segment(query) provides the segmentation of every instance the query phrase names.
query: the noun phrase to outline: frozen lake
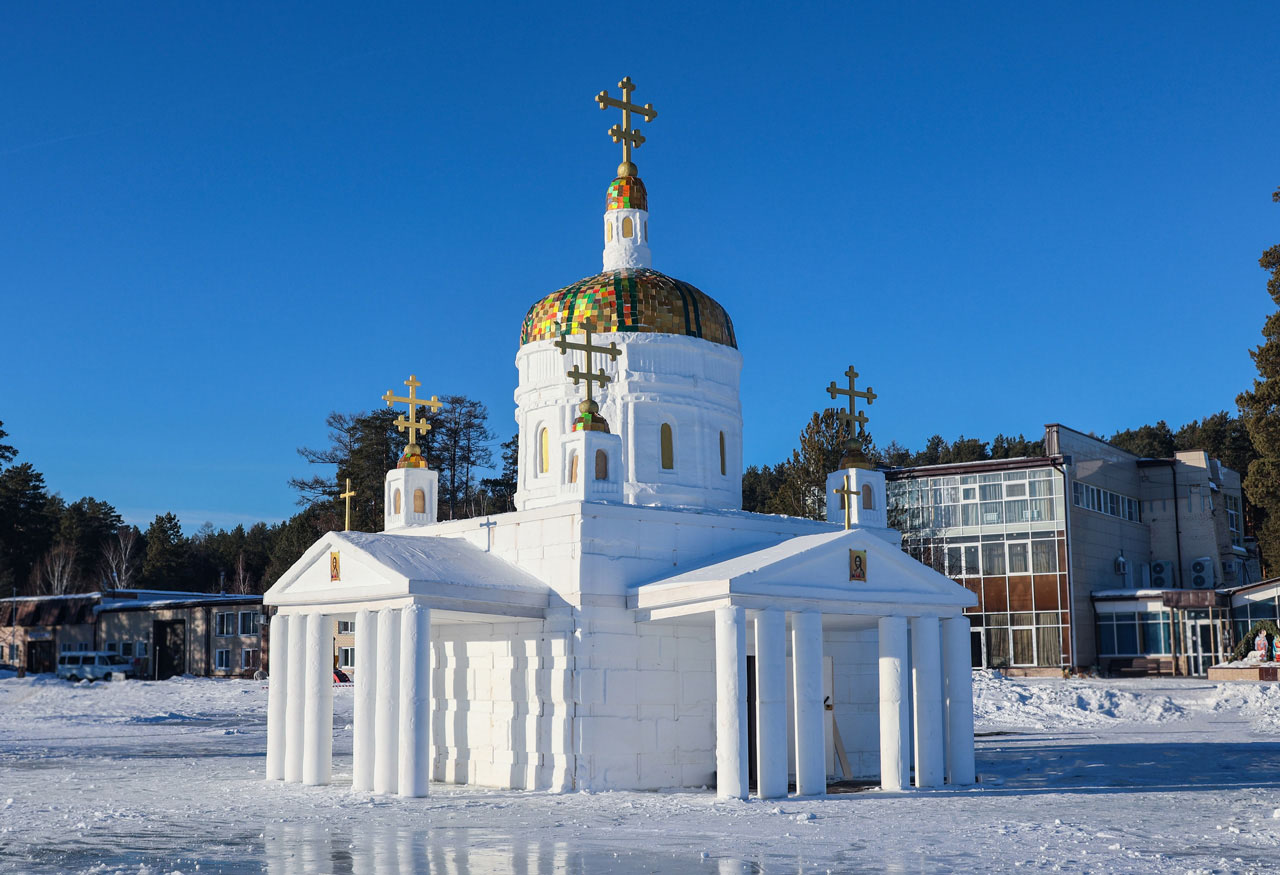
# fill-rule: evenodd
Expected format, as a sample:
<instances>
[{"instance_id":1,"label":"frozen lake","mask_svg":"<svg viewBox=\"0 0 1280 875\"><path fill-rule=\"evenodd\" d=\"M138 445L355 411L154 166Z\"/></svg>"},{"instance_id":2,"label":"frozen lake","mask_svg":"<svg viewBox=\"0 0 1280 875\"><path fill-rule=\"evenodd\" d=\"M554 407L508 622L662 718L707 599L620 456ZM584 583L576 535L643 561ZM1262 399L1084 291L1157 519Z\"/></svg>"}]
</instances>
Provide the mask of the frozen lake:
<instances>
[{"instance_id":1,"label":"frozen lake","mask_svg":"<svg viewBox=\"0 0 1280 875\"><path fill-rule=\"evenodd\" d=\"M314 788L263 782L266 692L260 683L196 679L75 686L48 678L0 680L0 872L287 873L440 872L450 873L835 872L1044 871L1226 873L1280 870L1280 693L1272 686L1210 684L1193 681L1019 681L980 677L976 685L979 787L893 794L870 789L817 800L719 802L710 792L549 795L436 785L428 800L385 799L350 792L350 691L338 690L334 785Z\"/></svg>"}]
</instances>

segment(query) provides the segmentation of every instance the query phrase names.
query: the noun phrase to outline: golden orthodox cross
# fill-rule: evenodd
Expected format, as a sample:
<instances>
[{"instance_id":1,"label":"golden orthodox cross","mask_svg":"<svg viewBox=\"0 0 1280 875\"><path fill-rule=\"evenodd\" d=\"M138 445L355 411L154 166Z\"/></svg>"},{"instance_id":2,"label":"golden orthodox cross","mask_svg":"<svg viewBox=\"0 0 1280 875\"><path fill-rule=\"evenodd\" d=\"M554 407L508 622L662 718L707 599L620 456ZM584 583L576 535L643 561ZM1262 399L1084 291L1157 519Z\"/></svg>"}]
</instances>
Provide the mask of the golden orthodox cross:
<instances>
[{"instance_id":1,"label":"golden orthodox cross","mask_svg":"<svg viewBox=\"0 0 1280 875\"><path fill-rule=\"evenodd\" d=\"M389 407L396 403L408 403L408 417L401 415L394 422L399 431L408 431L409 442L405 453L411 455L420 454L420 449L415 442L419 433L425 436L432 426L424 419L419 421L416 416L416 409L420 404L431 408L433 412L439 410L443 405L434 394L429 400L416 397L416 389L422 385L412 374L404 383L409 389L408 397L395 396L390 389L382 397Z\"/></svg>"},{"instance_id":2,"label":"golden orthodox cross","mask_svg":"<svg viewBox=\"0 0 1280 875\"><path fill-rule=\"evenodd\" d=\"M631 102L631 93L636 88L628 75L618 84L623 96L621 101L610 97L607 91L602 91L594 98L602 110L612 107L623 109L623 120L621 125L615 124L608 132L614 143L623 143L624 162L619 167L618 176L636 175L635 167L631 162L631 151L644 143L646 138L636 129L631 129L631 113L637 113L647 122L652 122L658 114L651 104L638 105Z\"/></svg>"},{"instance_id":3,"label":"golden orthodox cross","mask_svg":"<svg viewBox=\"0 0 1280 875\"><path fill-rule=\"evenodd\" d=\"M852 502L855 497L860 495L860 491L852 489L850 483L850 476L845 474L843 480L843 487L834 489L832 493L841 495L844 511L844 527L847 531L852 528Z\"/></svg>"},{"instance_id":4,"label":"golden orthodox cross","mask_svg":"<svg viewBox=\"0 0 1280 875\"><path fill-rule=\"evenodd\" d=\"M573 381L575 386L582 380L586 381L586 411L593 414L599 410L593 399L592 384L599 383L602 390L611 380L602 366L597 373L592 373L592 355L598 352L615 360L622 350L612 341L608 347L592 345L592 322L580 323L585 338L584 342L578 343L568 340L568 330L563 331L562 336L555 341L554 346L560 350L562 356L567 354L569 350L579 350L584 352L585 371L581 370L575 365L566 373Z\"/></svg>"},{"instance_id":5,"label":"golden orthodox cross","mask_svg":"<svg viewBox=\"0 0 1280 875\"><path fill-rule=\"evenodd\" d=\"M868 419L864 412L856 411L856 398L864 398L869 406L877 396L869 385L865 391L855 390L855 381L859 375L851 364L845 373L849 383L848 389L839 388L833 380L827 390L830 396L834 401L840 394L848 397L849 408L847 412L842 410L836 413L838 419L847 425L849 430L849 445L854 443L856 435L861 433ZM858 427L855 434L854 424Z\"/></svg>"},{"instance_id":6,"label":"golden orthodox cross","mask_svg":"<svg viewBox=\"0 0 1280 875\"><path fill-rule=\"evenodd\" d=\"M346 491L341 493L339 497L345 500L345 531L350 531L351 501L349 500L357 494L352 490L349 476L346 480Z\"/></svg>"}]
</instances>

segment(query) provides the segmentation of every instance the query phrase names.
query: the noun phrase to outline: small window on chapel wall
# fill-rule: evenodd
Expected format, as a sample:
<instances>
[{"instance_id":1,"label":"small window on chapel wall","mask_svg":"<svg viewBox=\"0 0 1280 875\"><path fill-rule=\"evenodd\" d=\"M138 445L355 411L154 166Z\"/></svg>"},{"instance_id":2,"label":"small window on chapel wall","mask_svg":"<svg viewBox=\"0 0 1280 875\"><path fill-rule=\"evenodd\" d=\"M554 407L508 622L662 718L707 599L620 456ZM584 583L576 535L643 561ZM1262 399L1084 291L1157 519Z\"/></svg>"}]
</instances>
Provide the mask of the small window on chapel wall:
<instances>
[{"instance_id":1,"label":"small window on chapel wall","mask_svg":"<svg viewBox=\"0 0 1280 875\"><path fill-rule=\"evenodd\" d=\"M612 222L606 220L606 242L611 242L613 238Z\"/></svg>"},{"instance_id":2,"label":"small window on chapel wall","mask_svg":"<svg viewBox=\"0 0 1280 875\"><path fill-rule=\"evenodd\" d=\"M401 491L397 488L394 492L393 505L395 514L401 514Z\"/></svg>"},{"instance_id":3,"label":"small window on chapel wall","mask_svg":"<svg viewBox=\"0 0 1280 875\"><path fill-rule=\"evenodd\" d=\"M569 476L569 483L576 483L578 480L578 456L575 452L571 457L570 461Z\"/></svg>"},{"instance_id":4,"label":"small window on chapel wall","mask_svg":"<svg viewBox=\"0 0 1280 875\"><path fill-rule=\"evenodd\" d=\"M425 491L419 488L414 490L413 495L413 512L417 514L425 514Z\"/></svg>"},{"instance_id":5,"label":"small window on chapel wall","mask_svg":"<svg viewBox=\"0 0 1280 875\"><path fill-rule=\"evenodd\" d=\"M862 508L866 510L874 510L874 493L871 484L864 484L862 491Z\"/></svg>"},{"instance_id":6,"label":"small window on chapel wall","mask_svg":"<svg viewBox=\"0 0 1280 875\"><path fill-rule=\"evenodd\" d=\"M625 238L629 238L633 237L634 231L634 224L633 219L629 216L623 218L622 227L622 236Z\"/></svg>"},{"instance_id":7,"label":"small window on chapel wall","mask_svg":"<svg viewBox=\"0 0 1280 875\"><path fill-rule=\"evenodd\" d=\"M549 434L547 428L542 428L539 433L538 448L538 473L543 474L549 472Z\"/></svg>"},{"instance_id":8,"label":"small window on chapel wall","mask_svg":"<svg viewBox=\"0 0 1280 875\"><path fill-rule=\"evenodd\" d=\"M727 473L726 450L725 436L723 430L719 434L720 473L724 477Z\"/></svg>"},{"instance_id":9,"label":"small window on chapel wall","mask_svg":"<svg viewBox=\"0 0 1280 875\"><path fill-rule=\"evenodd\" d=\"M674 466L673 434L671 426L667 423L662 423L660 430L660 451L661 467L666 470L672 470Z\"/></svg>"},{"instance_id":10,"label":"small window on chapel wall","mask_svg":"<svg viewBox=\"0 0 1280 875\"><path fill-rule=\"evenodd\" d=\"M595 453L595 480L608 480L608 457L605 451L601 449L597 449Z\"/></svg>"}]
</instances>

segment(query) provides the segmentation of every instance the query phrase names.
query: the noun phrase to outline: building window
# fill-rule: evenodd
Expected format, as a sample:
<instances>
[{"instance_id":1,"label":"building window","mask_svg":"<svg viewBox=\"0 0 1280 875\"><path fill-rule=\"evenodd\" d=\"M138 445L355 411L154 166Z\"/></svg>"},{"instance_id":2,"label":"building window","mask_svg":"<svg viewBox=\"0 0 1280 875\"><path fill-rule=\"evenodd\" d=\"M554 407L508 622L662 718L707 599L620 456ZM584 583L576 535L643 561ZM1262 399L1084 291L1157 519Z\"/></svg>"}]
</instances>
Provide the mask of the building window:
<instances>
[{"instance_id":1,"label":"building window","mask_svg":"<svg viewBox=\"0 0 1280 875\"><path fill-rule=\"evenodd\" d=\"M354 634L355 630L355 625L354 621L339 620L337 623L337 634Z\"/></svg>"},{"instance_id":2,"label":"building window","mask_svg":"<svg viewBox=\"0 0 1280 875\"><path fill-rule=\"evenodd\" d=\"M595 455L595 480L608 480L608 457L606 452L602 449L597 449Z\"/></svg>"},{"instance_id":3,"label":"building window","mask_svg":"<svg viewBox=\"0 0 1280 875\"><path fill-rule=\"evenodd\" d=\"M674 467L674 459L673 436L671 425L667 423L663 423L660 428L660 453L661 467L665 470L672 470Z\"/></svg>"},{"instance_id":4,"label":"building window","mask_svg":"<svg viewBox=\"0 0 1280 875\"><path fill-rule=\"evenodd\" d=\"M354 667L354 660L355 648L347 646L339 647L339 668L349 669Z\"/></svg>"},{"instance_id":5,"label":"building window","mask_svg":"<svg viewBox=\"0 0 1280 875\"><path fill-rule=\"evenodd\" d=\"M625 238L631 238L634 233L634 224L633 219L629 216L623 218L622 227L622 236Z\"/></svg>"},{"instance_id":6,"label":"building window","mask_svg":"<svg viewBox=\"0 0 1280 875\"><path fill-rule=\"evenodd\" d=\"M537 470L539 474L546 474L549 470L550 449L549 442L549 433L546 427L539 430L538 445L538 465Z\"/></svg>"},{"instance_id":7,"label":"building window","mask_svg":"<svg viewBox=\"0 0 1280 875\"><path fill-rule=\"evenodd\" d=\"M228 649L219 649L215 651L215 670L230 670L231 666L230 653L232 652Z\"/></svg>"},{"instance_id":8,"label":"building window","mask_svg":"<svg viewBox=\"0 0 1280 875\"><path fill-rule=\"evenodd\" d=\"M612 222L606 219L605 226L605 237L607 243L612 241L613 237Z\"/></svg>"},{"instance_id":9,"label":"building window","mask_svg":"<svg viewBox=\"0 0 1280 875\"><path fill-rule=\"evenodd\" d=\"M231 612L219 612L214 615L215 625L215 635L218 637L228 637L236 634L236 614Z\"/></svg>"},{"instance_id":10,"label":"building window","mask_svg":"<svg viewBox=\"0 0 1280 875\"><path fill-rule=\"evenodd\" d=\"M726 452L725 436L722 430L719 434L719 444L720 466L721 475L726 477L727 473Z\"/></svg>"},{"instance_id":11,"label":"building window","mask_svg":"<svg viewBox=\"0 0 1280 875\"><path fill-rule=\"evenodd\" d=\"M1056 540L1040 540L1032 542L1032 567L1033 573L1055 573L1058 569Z\"/></svg>"},{"instance_id":12,"label":"building window","mask_svg":"<svg viewBox=\"0 0 1280 875\"><path fill-rule=\"evenodd\" d=\"M19 646L15 643L8 644L8 657L11 662L16 664L19 659Z\"/></svg>"},{"instance_id":13,"label":"building window","mask_svg":"<svg viewBox=\"0 0 1280 875\"><path fill-rule=\"evenodd\" d=\"M116 641L110 641L106 642L106 652L113 653L119 653L119 643Z\"/></svg>"},{"instance_id":14,"label":"building window","mask_svg":"<svg viewBox=\"0 0 1280 875\"><path fill-rule=\"evenodd\" d=\"M1072 483L1072 498L1075 506L1134 522L1141 522L1140 502L1135 499L1077 481Z\"/></svg>"},{"instance_id":15,"label":"building window","mask_svg":"<svg viewBox=\"0 0 1280 875\"><path fill-rule=\"evenodd\" d=\"M999 542L982 544L982 571L984 575L1006 575L1005 552L1005 545Z\"/></svg>"},{"instance_id":16,"label":"building window","mask_svg":"<svg viewBox=\"0 0 1280 875\"><path fill-rule=\"evenodd\" d=\"M246 649L242 651L242 668L247 669L257 669L259 666L259 650L255 649Z\"/></svg>"},{"instance_id":17,"label":"building window","mask_svg":"<svg viewBox=\"0 0 1280 875\"><path fill-rule=\"evenodd\" d=\"M1028 562L1028 547L1026 543L1010 543L1008 546L1008 564L1009 574L1027 574L1029 569Z\"/></svg>"},{"instance_id":18,"label":"building window","mask_svg":"<svg viewBox=\"0 0 1280 875\"><path fill-rule=\"evenodd\" d=\"M425 491L419 488L414 490L413 497L413 512L416 514L425 514Z\"/></svg>"},{"instance_id":19,"label":"building window","mask_svg":"<svg viewBox=\"0 0 1280 875\"><path fill-rule=\"evenodd\" d=\"M134 643L130 641L122 641L120 644L120 655L123 657L134 657Z\"/></svg>"},{"instance_id":20,"label":"building window","mask_svg":"<svg viewBox=\"0 0 1280 875\"><path fill-rule=\"evenodd\" d=\"M148 642L140 640L136 642L135 651L135 655L140 658L144 658L148 656Z\"/></svg>"},{"instance_id":21,"label":"building window","mask_svg":"<svg viewBox=\"0 0 1280 875\"><path fill-rule=\"evenodd\" d=\"M874 492L870 483L863 485L862 494L862 508L865 510L874 510L875 501L874 500ZM844 500L844 496L842 496L842 501Z\"/></svg>"},{"instance_id":22,"label":"building window","mask_svg":"<svg viewBox=\"0 0 1280 875\"><path fill-rule=\"evenodd\" d=\"M393 513L398 516L401 512L401 491L398 488L394 490Z\"/></svg>"},{"instance_id":23,"label":"building window","mask_svg":"<svg viewBox=\"0 0 1280 875\"><path fill-rule=\"evenodd\" d=\"M1098 652L1100 656L1117 657L1132 657L1148 655L1171 655L1172 644L1170 613L1166 611L1150 612L1125 611L1114 613L1101 613L1097 614L1098 626Z\"/></svg>"},{"instance_id":24,"label":"building window","mask_svg":"<svg viewBox=\"0 0 1280 875\"><path fill-rule=\"evenodd\" d=\"M255 610L253 611L243 611L239 613L239 635L259 635L259 612Z\"/></svg>"},{"instance_id":25,"label":"building window","mask_svg":"<svg viewBox=\"0 0 1280 875\"><path fill-rule=\"evenodd\" d=\"M1243 539L1241 523L1241 503L1239 497L1228 494L1223 496L1226 509L1228 527L1232 545L1239 548L1243 545Z\"/></svg>"},{"instance_id":26,"label":"building window","mask_svg":"<svg viewBox=\"0 0 1280 875\"><path fill-rule=\"evenodd\" d=\"M569 483L575 483L578 481L578 457L577 453L573 453L570 458L569 475Z\"/></svg>"}]
</instances>

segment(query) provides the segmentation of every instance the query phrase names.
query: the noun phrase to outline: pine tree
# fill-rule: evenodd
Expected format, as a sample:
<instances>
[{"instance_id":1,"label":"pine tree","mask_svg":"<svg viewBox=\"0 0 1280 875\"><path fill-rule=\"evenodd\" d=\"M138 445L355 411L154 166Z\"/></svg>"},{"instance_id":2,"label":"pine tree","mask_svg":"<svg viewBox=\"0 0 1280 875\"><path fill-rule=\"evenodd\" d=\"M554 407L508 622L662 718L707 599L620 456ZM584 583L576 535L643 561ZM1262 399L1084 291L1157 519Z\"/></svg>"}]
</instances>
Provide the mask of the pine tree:
<instances>
[{"instance_id":1,"label":"pine tree","mask_svg":"<svg viewBox=\"0 0 1280 875\"><path fill-rule=\"evenodd\" d=\"M157 516L145 533L146 553L142 571L143 587L155 589L176 589L185 587L187 580L188 543L182 532L179 520L172 512Z\"/></svg>"},{"instance_id":2,"label":"pine tree","mask_svg":"<svg viewBox=\"0 0 1280 875\"><path fill-rule=\"evenodd\" d=\"M15 583L26 592L34 591L33 573L38 562L55 543L63 503L61 499L47 494L42 475L27 462L0 470L0 578L6 590Z\"/></svg>"},{"instance_id":3,"label":"pine tree","mask_svg":"<svg viewBox=\"0 0 1280 875\"><path fill-rule=\"evenodd\" d=\"M1241 394L1237 399L1247 431L1258 457L1249 464L1244 489L1248 500L1265 512L1266 518L1256 533L1265 568L1273 571L1280 567L1280 309L1267 318L1262 329L1264 343L1250 352L1258 373L1251 390ZM1267 249L1259 259L1260 266L1270 273L1266 288L1274 303L1280 308L1280 243ZM1271 195L1274 202L1280 203L1280 188Z\"/></svg>"},{"instance_id":4,"label":"pine tree","mask_svg":"<svg viewBox=\"0 0 1280 875\"><path fill-rule=\"evenodd\" d=\"M1164 420L1159 420L1155 426L1144 425L1136 429L1129 429L1116 433L1106 440L1112 445L1140 457L1165 459L1172 458L1176 450L1176 444L1173 432Z\"/></svg>"}]
</instances>

